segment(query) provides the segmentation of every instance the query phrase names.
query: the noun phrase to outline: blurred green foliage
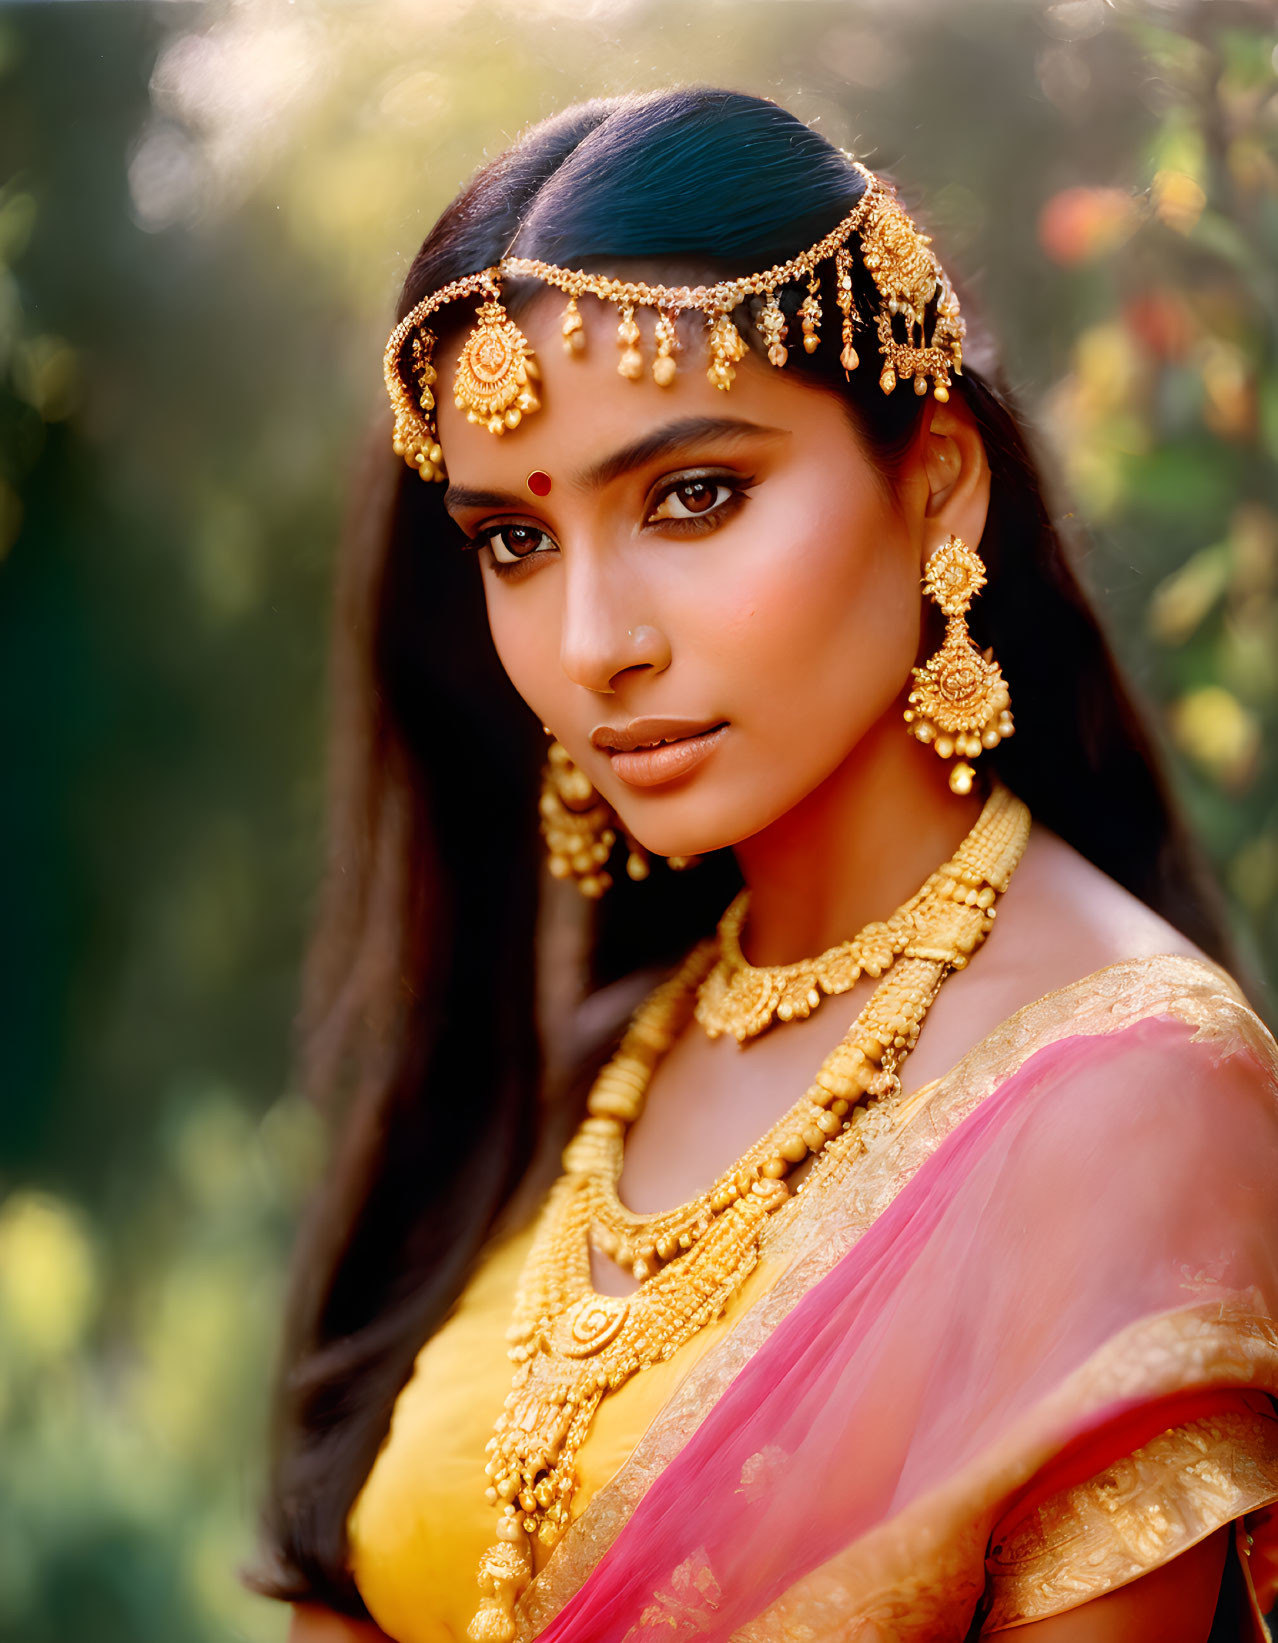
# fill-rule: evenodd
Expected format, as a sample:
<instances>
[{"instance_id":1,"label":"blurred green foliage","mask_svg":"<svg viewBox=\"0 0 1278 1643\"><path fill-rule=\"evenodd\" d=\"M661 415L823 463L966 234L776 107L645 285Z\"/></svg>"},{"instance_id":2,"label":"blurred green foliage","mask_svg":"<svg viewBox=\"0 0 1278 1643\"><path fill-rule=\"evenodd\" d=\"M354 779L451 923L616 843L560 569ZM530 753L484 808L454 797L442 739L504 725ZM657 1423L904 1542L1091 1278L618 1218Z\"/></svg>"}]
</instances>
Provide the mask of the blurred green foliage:
<instances>
[{"instance_id":1,"label":"blurred green foliage","mask_svg":"<svg viewBox=\"0 0 1278 1643\"><path fill-rule=\"evenodd\" d=\"M284 1615L237 1587L260 1477L265 1391L289 1235L320 1153L316 1124L289 1084L288 1040L303 933L319 868L325 612L335 532L352 458L368 417L380 414L380 352L396 287L425 228L475 166L531 120L582 96L695 79L764 92L900 177L982 305L1095 543L1084 571L1173 751L1177 779L1231 895L1239 936L1265 973L1278 957L1278 486L1278 33L1271 8L1244 0L876 3L865 0L520 0L340 0L68 4L0 9L0 720L8 799L0 812L6 891L0 1194L0 1638L5 1643L163 1643L282 1637Z\"/></svg>"}]
</instances>

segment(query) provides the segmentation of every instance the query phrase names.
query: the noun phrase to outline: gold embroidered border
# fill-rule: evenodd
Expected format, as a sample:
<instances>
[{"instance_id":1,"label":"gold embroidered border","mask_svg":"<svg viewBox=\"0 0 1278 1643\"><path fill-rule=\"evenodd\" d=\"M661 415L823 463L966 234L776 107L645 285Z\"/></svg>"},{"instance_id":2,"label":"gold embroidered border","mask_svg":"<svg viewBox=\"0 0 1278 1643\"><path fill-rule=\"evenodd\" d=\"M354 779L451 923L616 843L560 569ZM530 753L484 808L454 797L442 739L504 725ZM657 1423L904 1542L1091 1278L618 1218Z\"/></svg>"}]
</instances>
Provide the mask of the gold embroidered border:
<instances>
[{"instance_id":1,"label":"gold embroidered border","mask_svg":"<svg viewBox=\"0 0 1278 1643\"><path fill-rule=\"evenodd\" d=\"M1140 1320L1115 1336L969 1465L797 1582L764 1612L732 1635L738 1643L961 1643L983 1590L983 1558L990 1533L1007 1500L1026 1485L1057 1451L1080 1409L1104 1407L1138 1391L1151 1400L1179 1391L1234 1385L1278 1393L1278 1328L1252 1311L1245 1295L1234 1305L1216 1300Z\"/></svg>"},{"instance_id":2,"label":"gold embroidered border","mask_svg":"<svg viewBox=\"0 0 1278 1643\"><path fill-rule=\"evenodd\" d=\"M642 1496L690 1438L730 1382L791 1309L842 1258L958 1124L1038 1050L1068 1037L1110 1035L1153 1015L1172 1014L1196 1029L1195 1037L1240 1041L1278 1072L1278 1046L1223 968L1178 954L1118 962L1025 1005L987 1035L945 1075L900 1100L896 1128L881 1127L865 1154L838 1163L826 1174L820 1191L804 1191L777 1218L766 1256L789 1262L778 1281L742 1316L720 1344L700 1358L649 1426L629 1458L568 1529L519 1602L515 1615L518 1643L529 1643L573 1596L625 1526ZM736 1634L742 1640L851 1638L846 1585L832 1610L819 1590L822 1570L794 1587L771 1611ZM901 1546L905 1564L888 1554L883 1574L893 1570L882 1603L863 1604L874 1583L871 1567L881 1556L878 1531L862 1538L857 1612L889 1611L925 1621L925 1589L940 1576L959 1578L958 1568L918 1570L917 1547ZM967 1545L950 1544L964 1567L980 1563L990 1524L971 1524ZM898 1586L912 1558L919 1590L911 1599ZM949 1610L963 1595L950 1585L945 1599ZM950 1635L924 1627L908 1636ZM1270 1354L1278 1364L1278 1344L1266 1342ZM899 1519L885 1529L894 1541Z\"/></svg>"},{"instance_id":3,"label":"gold embroidered border","mask_svg":"<svg viewBox=\"0 0 1278 1643\"><path fill-rule=\"evenodd\" d=\"M1226 1524L1278 1498L1278 1418L1260 1413L1231 1412L1196 1420L1164 1432L1088 1480L1050 1496L1019 1522L986 1559L991 1605L982 1636L1063 1611L1122 1586L1175 1557Z\"/></svg>"}]
</instances>

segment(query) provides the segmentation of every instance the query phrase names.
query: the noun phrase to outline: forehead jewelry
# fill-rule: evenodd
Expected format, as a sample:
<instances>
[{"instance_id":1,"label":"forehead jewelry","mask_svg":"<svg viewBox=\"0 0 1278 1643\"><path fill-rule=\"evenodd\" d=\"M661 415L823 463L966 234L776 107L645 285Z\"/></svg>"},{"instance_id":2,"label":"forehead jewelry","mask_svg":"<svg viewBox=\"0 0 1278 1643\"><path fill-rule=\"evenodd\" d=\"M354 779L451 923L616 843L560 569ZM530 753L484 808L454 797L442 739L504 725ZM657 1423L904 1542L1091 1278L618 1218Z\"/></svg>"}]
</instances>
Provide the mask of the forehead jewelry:
<instances>
[{"instance_id":1,"label":"forehead jewelry","mask_svg":"<svg viewBox=\"0 0 1278 1643\"><path fill-rule=\"evenodd\" d=\"M542 470L534 470L527 476L526 483L528 489L534 496L543 497L549 494L552 484L550 476Z\"/></svg>"},{"instance_id":2,"label":"forehead jewelry","mask_svg":"<svg viewBox=\"0 0 1278 1643\"><path fill-rule=\"evenodd\" d=\"M709 381L727 391L747 350L732 315L749 297L764 298L757 322L772 367L786 365L789 325L779 299L784 286L807 280L807 292L798 307L803 349L811 355L820 344L819 266L833 257L836 299L841 317L840 362L848 375L860 365L853 329L867 323L854 304L852 238L879 297L874 323L882 363L879 380L885 395L910 378L916 394L926 394L930 378L936 400L947 401L952 372L961 374L964 324L951 283L890 184L847 155L866 185L856 204L830 232L796 257L758 273L709 285L675 287L629 282L522 257L510 257L445 285L420 301L395 328L386 344L383 373L394 416L393 449L427 481L447 478L434 418L438 373L433 357L436 335L425 322L458 298L480 297L475 319L457 359L452 386L455 405L472 421L501 436L539 408L539 370L527 339L502 306L501 283L505 278L534 277L568 296L560 328L569 356L580 356L587 341L578 299L589 293L618 309L618 373L634 382L645 374L636 309L654 309L652 377L663 388L676 380L677 320L681 313L699 311L707 326Z\"/></svg>"}]
</instances>

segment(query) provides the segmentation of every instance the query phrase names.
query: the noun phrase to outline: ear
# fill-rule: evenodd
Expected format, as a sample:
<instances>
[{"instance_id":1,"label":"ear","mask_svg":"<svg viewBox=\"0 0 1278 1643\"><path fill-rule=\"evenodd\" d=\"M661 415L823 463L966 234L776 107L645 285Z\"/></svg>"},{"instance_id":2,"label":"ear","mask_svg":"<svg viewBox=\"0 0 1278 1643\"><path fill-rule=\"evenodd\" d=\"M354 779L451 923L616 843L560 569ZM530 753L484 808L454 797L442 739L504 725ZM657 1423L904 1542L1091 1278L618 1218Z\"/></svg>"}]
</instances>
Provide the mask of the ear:
<instances>
[{"instance_id":1,"label":"ear","mask_svg":"<svg viewBox=\"0 0 1278 1643\"><path fill-rule=\"evenodd\" d=\"M924 560L952 533L974 546L979 543L985 527L990 497L990 468L983 440L971 414L958 394L945 403L931 400L920 429L918 449L921 510L921 550Z\"/></svg>"}]
</instances>

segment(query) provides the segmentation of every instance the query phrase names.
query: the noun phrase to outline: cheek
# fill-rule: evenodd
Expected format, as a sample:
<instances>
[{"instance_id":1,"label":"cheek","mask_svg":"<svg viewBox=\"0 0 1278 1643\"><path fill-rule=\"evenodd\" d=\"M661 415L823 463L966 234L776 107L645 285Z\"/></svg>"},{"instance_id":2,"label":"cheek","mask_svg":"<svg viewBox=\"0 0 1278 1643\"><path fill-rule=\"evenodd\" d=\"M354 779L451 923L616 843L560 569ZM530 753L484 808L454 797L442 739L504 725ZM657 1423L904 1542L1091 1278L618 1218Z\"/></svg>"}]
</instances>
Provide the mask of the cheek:
<instances>
[{"instance_id":1,"label":"cheek","mask_svg":"<svg viewBox=\"0 0 1278 1643\"><path fill-rule=\"evenodd\" d=\"M558 614L548 609L539 610L534 583L548 584L551 579L538 572L529 578L527 584L517 588L506 587L490 572L481 573L490 632L498 659L516 691L536 714L548 722L554 713L556 681L563 682L563 672L558 660Z\"/></svg>"},{"instance_id":2,"label":"cheek","mask_svg":"<svg viewBox=\"0 0 1278 1643\"><path fill-rule=\"evenodd\" d=\"M738 690L766 722L792 723L797 698L807 711L820 700L866 703L867 692L890 702L906 675L917 646L919 594L905 527L878 494L850 498L848 487L828 483L805 490L803 506L796 506L793 495L768 501L751 513L748 529L730 560L729 574L718 577L698 619L706 652L731 665Z\"/></svg>"}]
</instances>

